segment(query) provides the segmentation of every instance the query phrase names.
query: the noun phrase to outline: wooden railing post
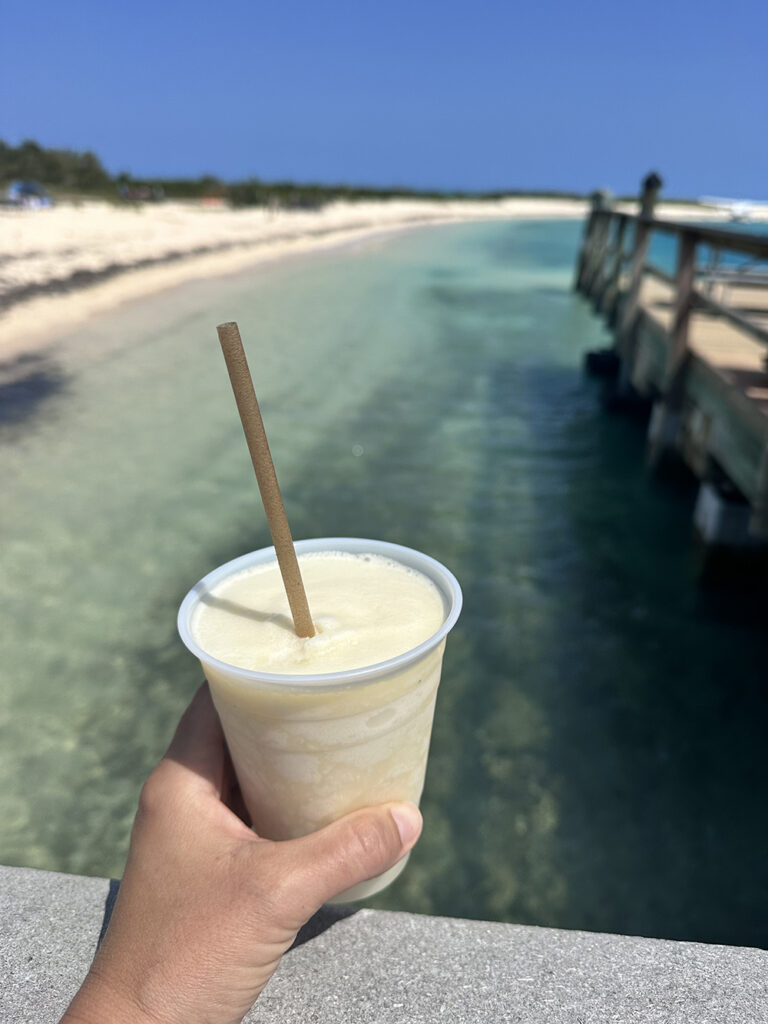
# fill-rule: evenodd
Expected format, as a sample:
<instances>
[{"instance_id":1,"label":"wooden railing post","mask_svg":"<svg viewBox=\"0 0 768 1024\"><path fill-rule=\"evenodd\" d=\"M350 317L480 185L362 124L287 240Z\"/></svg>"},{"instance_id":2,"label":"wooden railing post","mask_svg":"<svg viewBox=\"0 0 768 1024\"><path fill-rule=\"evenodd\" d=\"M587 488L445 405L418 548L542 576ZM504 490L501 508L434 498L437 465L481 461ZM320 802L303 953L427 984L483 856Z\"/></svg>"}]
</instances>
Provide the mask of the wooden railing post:
<instances>
[{"instance_id":1,"label":"wooden railing post","mask_svg":"<svg viewBox=\"0 0 768 1024\"><path fill-rule=\"evenodd\" d=\"M594 299L602 286L602 281L605 275L605 264L613 219L613 213L609 210L602 210L598 213L594 230L590 256L583 275L581 291L587 296Z\"/></svg>"},{"instance_id":2,"label":"wooden railing post","mask_svg":"<svg viewBox=\"0 0 768 1024\"><path fill-rule=\"evenodd\" d=\"M628 388L631 380L635 343L635 333L641 287L648 250L656 200L663 183L661 178L654 172L650 172L643 180L640 198L640 209L638 217L635 221L635 241L628 289L624 299L617 331L615 347L621 360L620 389Z\"/></svg>"},{"instance_id":3,"label":"wooden railing post","mask_svg":"<svg viewBox=\"0 0 768 1024\"><path fill-rule=\"evenodd\" d=\"M629 356L638 310L643 273L647 255L650 233L649 223L638 218L635 222L635 236L628 288L623 302L616 340L616 346L618 353L624 358Z\"/></svg>"},{"instance_id":4,"label":"wooden railing post","mask_svg":"<svg viewBox=\"0 0 768 1024\"><path fill-rule=\"evenodd\" d=\"M582 245L577 263L574 285L574 290L583 291L584 286L593 265L595 246L597 242L599 233L598 229L601 218L601 214L607 206L607 196L605 192L597 191L591 196L591 208L586 222Z\"/></svg>"},{"instance_id":5,"label":"wooden railing post","mask_svg":"<svg viewBox=\"0 0 768 1024\"><path fill-rule=\"evenodd\" d=\"M690 320L693 304L693 290L695 270L697 239L693 232L683 232L680 237L677 261L674 317L670 336L663 390L665 403L671 408L679 408L682 392L682 384L688 353L688 340Z\"/></svg>"},{"instance_id":6,"label":"wooden railing post","mask_svg":"<svg viewBox=\"0 0 768 1024\"><path fill-rule=\"evenodd\" d=\"M693 306L697 238L694 232L682 231L679 240L675 281L674 316L668 339L667 359L662 386L662 397L655 403L649 427L647 461L650 468L656 468L662 460L664 453L677 447L682 423L682 410L689 351L688 342L690 319Z\"/></svg>"},{"instance_id":7,"label":"wooden railing post","mask_svg":"<svg viewBox=\"0 0 768 1024\"><path fill-rule=\"evenodd\" d=\"M609 270L607 274L598 299L598 306L601 311L607 313L610 321L619 291L622 266L624 259L624 247L627 224L627 218L620 215L617 219L617 226L613 249L613 259Z\"/></svg>"},{"instance_id":8,"label":"wooden railing post","mask_svg":"<svg viewBox=\"0 0 768 1024\"><path fill-rule=\"evenodd\" d=\"M655 206L660 190L663 186L663 182L660 176L655 172L651 172L643 179L640 200L640 217L647 219L651 219L654 215Z\"/></svg>"}]
</instances>

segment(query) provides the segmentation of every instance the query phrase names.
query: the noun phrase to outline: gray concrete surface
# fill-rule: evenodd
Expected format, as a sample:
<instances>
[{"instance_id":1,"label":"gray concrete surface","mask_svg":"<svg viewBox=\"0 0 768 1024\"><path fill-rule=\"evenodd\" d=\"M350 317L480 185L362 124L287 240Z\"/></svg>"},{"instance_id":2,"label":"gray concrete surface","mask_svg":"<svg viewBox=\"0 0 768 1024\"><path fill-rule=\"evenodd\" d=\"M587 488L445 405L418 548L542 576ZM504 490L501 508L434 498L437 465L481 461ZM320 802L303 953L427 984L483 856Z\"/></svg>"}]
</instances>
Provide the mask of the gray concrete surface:
<instances>
[{"instance_id":1,"label":"gray concrete surface","mask_svg":"<svg viewBox=\"0 0 768 1024\"><path fill-rule=\"evenodd\" d=\"M535 1024L605 1024L618 1021L641 1024L765 1024L768 1020L768 955L767 951L371 911L327 908L309 924L246 1020L250 1023L365 1024L452 1022ZM0 1021L4 1024L46 1024L57 1021L84 976L97 945L116 886L108 881L0 866Z\"/></svg>"}]
</instances>

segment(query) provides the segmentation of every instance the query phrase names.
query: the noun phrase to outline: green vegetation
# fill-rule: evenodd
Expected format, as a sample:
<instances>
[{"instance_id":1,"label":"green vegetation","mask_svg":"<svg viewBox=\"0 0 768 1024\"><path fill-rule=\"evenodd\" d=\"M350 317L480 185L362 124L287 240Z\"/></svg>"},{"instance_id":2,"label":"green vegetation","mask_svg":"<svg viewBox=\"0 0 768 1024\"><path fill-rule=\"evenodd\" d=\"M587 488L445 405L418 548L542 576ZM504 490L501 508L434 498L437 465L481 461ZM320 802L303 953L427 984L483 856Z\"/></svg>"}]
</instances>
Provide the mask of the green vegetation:
<instances>
[{"instance_id":1,"label":"green vegetation","mask_svg":"<svg viewBox=\"0 0 768 1024\"><path fill-rule=\"evenodd\" d=\"M0 181L9 181L14 179L33 180L45 185L83 193L99 193L111 187L112 180L96 155L89 151L79 152L68 150L47 149L32 140L26 140L17 147L10 146L0 139Z\"/></svg>"},{"instance_id":2,"label":"green vegetation","mask_svg":"<svg viewBox=\"0 0 768 1024\"><path fill-rule=\"evenodd\" d=\"M97 197L125 201L152 201L164 198L188 200L222 200L234 206L272 206L286 208L317 208L335 200L374 200L400 198L459 199L476 198L497 199L508 196L529 196L571 198L582 198L581 193L511 190L502 192L476 193L460 191L416 190L405 187L380 188L334 184L279 182L264 182L257 178L227 183L209 174L198 178L137 178L126 172L111 177L95 153L46 148L29 139L14 147L0 139L0 187L15 179L33 180L45 186L57 198Z\"/></svg>"}]
</instances>

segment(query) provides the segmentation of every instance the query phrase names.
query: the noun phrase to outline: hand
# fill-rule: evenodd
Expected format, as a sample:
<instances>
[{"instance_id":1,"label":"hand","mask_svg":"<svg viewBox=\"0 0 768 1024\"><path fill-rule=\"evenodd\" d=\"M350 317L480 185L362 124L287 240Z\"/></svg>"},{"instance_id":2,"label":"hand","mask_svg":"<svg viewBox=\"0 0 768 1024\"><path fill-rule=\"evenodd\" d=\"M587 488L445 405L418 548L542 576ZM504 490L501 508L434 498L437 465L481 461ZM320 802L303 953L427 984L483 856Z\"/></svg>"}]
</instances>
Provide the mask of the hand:
<instances>
[{"instance_id":1,"label":"hand","mask_svg":"<svg viewBox=\"0 0 768 1024\"><path fill-rule=\"evenodd\" d=\"M107 933L82 987L62 1020L62 1024L234 1024L242 1019L268 981L302 925L327 901L355 884L389 869L411 849L421 832L421 815L412 804L394 803L357 811L313 834L294 840L275 842L257 837L235 812L239 793L208 687L204 683L183 716L167 754L147 780L141 795L123 881Z\"/></svg>"}]
</instances>

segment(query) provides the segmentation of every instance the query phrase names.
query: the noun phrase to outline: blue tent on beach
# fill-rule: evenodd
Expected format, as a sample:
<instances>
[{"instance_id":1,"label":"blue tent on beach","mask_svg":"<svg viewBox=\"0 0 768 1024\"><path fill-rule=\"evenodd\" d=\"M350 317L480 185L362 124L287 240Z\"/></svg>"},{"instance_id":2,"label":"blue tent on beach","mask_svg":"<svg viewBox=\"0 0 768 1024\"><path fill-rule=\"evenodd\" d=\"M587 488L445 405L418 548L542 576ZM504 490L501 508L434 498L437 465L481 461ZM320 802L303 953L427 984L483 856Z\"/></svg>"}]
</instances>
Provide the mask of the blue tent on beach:
<instances>
[{"instance_id":1,"label":"blue tent on beach","mask_svg":"<svg viewBox=\"0 0 768 1024\"><path fill-rule=\"evenodd\" d=\"M38 208L49 207L53 205L52 198L46 189L37 182L29 180L17 180L10 183L6 191L6 201L12 205L30 208Z\"/></svg>"}]
</instances>

